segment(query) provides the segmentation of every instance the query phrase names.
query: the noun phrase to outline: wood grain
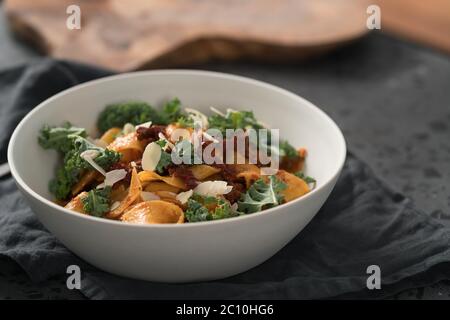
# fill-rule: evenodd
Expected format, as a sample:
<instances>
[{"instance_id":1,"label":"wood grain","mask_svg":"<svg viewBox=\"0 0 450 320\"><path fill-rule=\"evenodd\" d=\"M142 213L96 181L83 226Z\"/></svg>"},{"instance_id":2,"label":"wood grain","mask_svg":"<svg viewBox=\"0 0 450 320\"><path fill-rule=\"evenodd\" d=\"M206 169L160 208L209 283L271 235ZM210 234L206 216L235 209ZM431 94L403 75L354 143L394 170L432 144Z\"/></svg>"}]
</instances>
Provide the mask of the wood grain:
<instances>
[{"instance_id":1,"label":"wood grain","mask_svg":"<svg viewBox=\"0 0 450 320\"><path fill-rule=\"evenodd\" d=\"M208 0L83 0L79 1L69 0L6 0L4 5L13 30L44 53L54 57L75 60L101 66L119 71L184 65L203 62L213 59L230 60L243 59L279 62L298 60L327 51L361 36L368 32L366 25L367 0L245 0L212 1ZM66 28L66 7L71 4L79 4L82 12L82 30L70 30Z\"/></svg>"}]
</instances>

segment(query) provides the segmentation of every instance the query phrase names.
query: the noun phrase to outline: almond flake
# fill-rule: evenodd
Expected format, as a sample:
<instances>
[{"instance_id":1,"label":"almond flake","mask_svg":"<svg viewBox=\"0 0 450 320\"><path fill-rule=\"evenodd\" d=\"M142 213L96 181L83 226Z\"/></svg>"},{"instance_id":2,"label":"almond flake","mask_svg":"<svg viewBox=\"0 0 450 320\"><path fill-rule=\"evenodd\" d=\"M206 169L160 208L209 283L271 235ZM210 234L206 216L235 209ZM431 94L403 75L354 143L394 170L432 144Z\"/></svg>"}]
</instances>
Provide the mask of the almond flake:
<instances>
[{"instance_id":1,"label":"almond flake","mask_svg":"<svg viewBox=\"0 0 450 320\"><path fill-rule=\"evenodd\" d=\"M187 203L188 199L193 195L193 191L191 188L191 190L177 194L176 199L182 204L183 204Z\"/></svg>"},{"instance_id":2,"label":"almond flake","mask_svg":"<svg viewBox=\"0 0 450 320\"><path fill-rule=\"evenodd\" d=\"M144 123L136 125L136 129L142 127L146 128L150 128L151 124L152 126L152 121L149 121Z\"/></svg>"},{"instance_id":3,"label":"almond flake","mask_svg":"<svg viewBox=\"0 0 450 320\"><path fill-rule=\"evenodd\" d=\"M104 180L105 186L112 186L117 182L125 178L127 174L127 171L123 169L115 169L117 170L113 170L106 173L105 178L105 182Z\"/></svg>"},{"instance_id":4,"label":"almond flake","mask_svg":"<svg viewBox=\"0 0 450 320\"><path fill-rule=\"evenodd\" d=\"M154 171L156 168L160 160L161 156L162 149L161 148L157 143L153 142L149 144L148 144L145 149L142 158L142 166L143 170L148 171Z\"/></svg>"},{"instance_id":5,"label":"almond flake","mask_svg":"<svg viewBox=\"0 0 450 320\"><path fill-rule=\"evenodd\" d=\"M228 186L226 181L214 180L216 181L207 181L203 182L196 186L194 190L194 192L204 196L216 196L220 195L227 194L231 191L233 187L232 186Z\"/></svg>"}]
</instances>

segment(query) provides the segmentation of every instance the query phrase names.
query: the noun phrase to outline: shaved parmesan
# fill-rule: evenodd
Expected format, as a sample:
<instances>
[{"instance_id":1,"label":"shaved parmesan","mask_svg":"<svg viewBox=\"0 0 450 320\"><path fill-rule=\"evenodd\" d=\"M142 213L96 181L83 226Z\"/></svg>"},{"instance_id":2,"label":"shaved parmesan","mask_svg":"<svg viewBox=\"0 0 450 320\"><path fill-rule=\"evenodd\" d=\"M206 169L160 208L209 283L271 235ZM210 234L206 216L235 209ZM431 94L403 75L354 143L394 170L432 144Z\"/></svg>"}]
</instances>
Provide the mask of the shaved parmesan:
<instances>
[{"instance_id":1,"label":"shaved parmesan","mask_svg":"<svg viewBox=\"0 0 450 320\"><path fill-rule=\"evenodd\" d=\"M193 195L193 191L191 188L191 190L177 194L176 199L182 204L183 204L187 203L188 199Z\"/></svg>"},{"instance_id":2,"label":"shaved parmesan","mask_svg":"<svg viewBox=\"0 0 450 320\"><path fill-rule=\"evenodd\" d=\"M160 197L154 193L153 192L141 191L141 197L143 201L149 201L156 200L160 200Z\"/></svg>"},{"instance_id":3,"label":"shaved parmesan","mask_svg":"<svg viewBox=\"0 0 450 320\"><path fill-rule=\"evenodd\" d=\"M152 125L152 121L150 121L140 124L136 125L136 129L141 127L148 128Z\"/></svg>"},{"instance_id":4,"label":"shaved parmesan","mask_svg":"<svg viewBox=\"0 0 450 320\"><path fill-rule=\"evenodd\" d=\"M225 114L214 107L213 108L211 105L210 110L219 115L224 117L226 116Z\"/></svg>"},{"instance_id":5,"label":"shaved parmesan","mask_svg":"<svg viewBox=\"0 0 450 320\"><path fill-rule=\"evenodd\" d=\"M148 144L145 149L142 158L142 167L144 171L154 171L156 168L160 160L161 156L162 149L161 148L157 143L153 142L149 144Z\"/></svg>"},{"instance_id":6,"label":"shaved parmesan","mask_svg":"<svg viewBox=\"0 0 450 320\"><path fill-rule=\"evenodd\" d=\"M213 181L207 181L203 182L196 186L194 190L194 192L204 196L216 196L220 195L227 194L231 191L233 187L232 186L228 186L226 181L222 181L217 180Z\"/></svg>"},{"instance_id":7,"label":"shaved parmesan","mask_svg":"<svg viewBox=\"0 0 450 320\"><path fill-rule=\"evenodd\" d=\"M190 108L185 108L185 110L189 115L189 116L194 122L195 123L200 123L202 129L206 129L207 128L209 123L208 120L207 116L200 112L200 111Z\"/></svg>"},{"instance_id":8,"label":"shaved parmesan","mask_svg":"<svg viewBox=\"0 0 450 320\"><path fill-rule=\"evenodd\" d=\"M86 150L80 154L80 157L90 164L91 166L103 175L105 176L106 174L105 170L94 161L95 158L99 155L99 151L95 150Z\"/></svg>"},{"instance_id":9,"label":"shaved parmesan","mask_svg":"<svg viewBox=\"0 0 450 320\"><path fill-rule=\"evenodd\" d=\"M124 125L122 130L124 135L126 135L131 133L135 131L135 127L134 125L130 123L127 123Z\"/></svg>"},{"instance_id":10,"label":"shaved parmesan","mask_svg":"<svg viewBox=\"0 0 450 320\"><path fill-rule=\"evenodd\" d=\"M119 207L121 203L120 201L115 201L111 206L110 211L112 211Z\"/></svg>"},{"instance_id":11,"label":"shaved parmesan","mask_svg":"<svg viewBox=\"0 0 450 320\"><path fill-rule=\"evenodd\" d=\"M118 182L126 177L127 173L127 171L123 169L118 169L107 172L105 175L105 181L101 183L95 188L100 189L104 188L107 186L112 186L117 182Z\"/></svg>"},{"instance_id":12,"label":"shaved parmesan","mask_svg":"<svg viewBox=\"0 0 450 320\"><path fill-rule=\"evenodd\" d=\"M105 186L112 186L116 183L125 178L127 174L127 171L123 169L115 169L117 170L113 170L106 173L105 178L105 182L104 180Z\"/></svg>"}]
</instances>

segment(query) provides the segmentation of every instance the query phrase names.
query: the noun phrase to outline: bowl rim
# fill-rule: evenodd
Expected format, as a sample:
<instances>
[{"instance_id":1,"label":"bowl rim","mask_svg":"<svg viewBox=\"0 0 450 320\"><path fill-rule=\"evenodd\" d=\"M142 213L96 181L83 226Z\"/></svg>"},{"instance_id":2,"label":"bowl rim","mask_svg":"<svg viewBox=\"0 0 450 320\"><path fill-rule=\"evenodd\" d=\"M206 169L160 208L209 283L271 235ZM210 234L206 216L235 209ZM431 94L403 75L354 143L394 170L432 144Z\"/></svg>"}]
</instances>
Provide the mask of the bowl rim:
<instances>
[{"instance_id":1,"label":"bowl rim","mask_svg":"<svg viewBox=\"0 0 450 320\"><path fill-rule=\"evenodd\" d=\"M258 80L243 76L221 72L193 69L156 69L154 70L149 70L130 72L107 76L85 82L66 89L44 100L26 114L16 127L9 141L7 153L7 158L12 176L18 185L33 198L44 204L64 213L80 219L86 219L93 222L110 224L127 228L189 228L208 225L228 224L260 216L274 214L278 209L291 207L313 196L318 193L339 176L344 165L347 152L346 142L343 133L335 122L322 110L311 102L300 96L281 87ZM125 223L117 220L107 219L79 213L65 208L47 199L36 192L25 183L14 164L14 149L15 141L25 123L36 113L43 109L50 102L85 87L94 86L101 83L133 77L151 75L155 76L162 75L178 75L214 77L241 82L277 92L289 96L302 103L315 112L336 131L339 147L343 152L337 160L339 164L329 179L320 186L314 189L305 195L289 202L270 209L266 209L256 214L249 214L225 219L179 224L141 224Z\"/></svg>"}]
</instances>

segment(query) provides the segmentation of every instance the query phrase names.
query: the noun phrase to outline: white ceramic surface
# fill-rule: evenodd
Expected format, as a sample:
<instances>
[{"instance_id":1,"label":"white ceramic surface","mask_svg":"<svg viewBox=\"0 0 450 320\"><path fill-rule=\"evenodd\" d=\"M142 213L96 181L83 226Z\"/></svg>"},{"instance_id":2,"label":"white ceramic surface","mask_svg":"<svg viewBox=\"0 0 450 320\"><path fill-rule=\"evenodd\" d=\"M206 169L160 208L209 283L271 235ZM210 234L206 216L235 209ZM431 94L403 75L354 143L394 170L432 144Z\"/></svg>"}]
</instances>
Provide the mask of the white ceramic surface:
<instances>
[{"instance_id":1,"label":"white ceramic surface","mask_svg":"<svg viewBox=\"0 0 450 320\"><path fill-rule=\"evenodd\" d=\"M331 192L343 166L346 153L345 141L340 130L328 116L309 102L294 94L272 85L242 77L212 72L183 70L160 70L125 74L104 78L77 86L53 96L39 105L26 116L17 127L11 138L8 151L8 159L13 176L32 209L41 221L65 246L90 263L106 271L123 276L160 282L184 282L217 279L234 275L256 266L271 257L299 233L315 215ZM53 203L47 188L49 179L53 176L57 160L56 152L43 150L37 143L38 130L45 124L57 125L66 120L95 132L96 117L106 104L129 99L146 101L157 106L174 97L179 97L184 106L191 106L207 113L211 105L219 109L232 108L239 110L250 109L254 111L257 118L272 128L279 128L281 136L288 139L294 146L308 148L306 172L318 180L316 189L302 198L263 212L225 220L177 225L133 225L79 214L65 209Z\"/></svg>"}]
</instances>

